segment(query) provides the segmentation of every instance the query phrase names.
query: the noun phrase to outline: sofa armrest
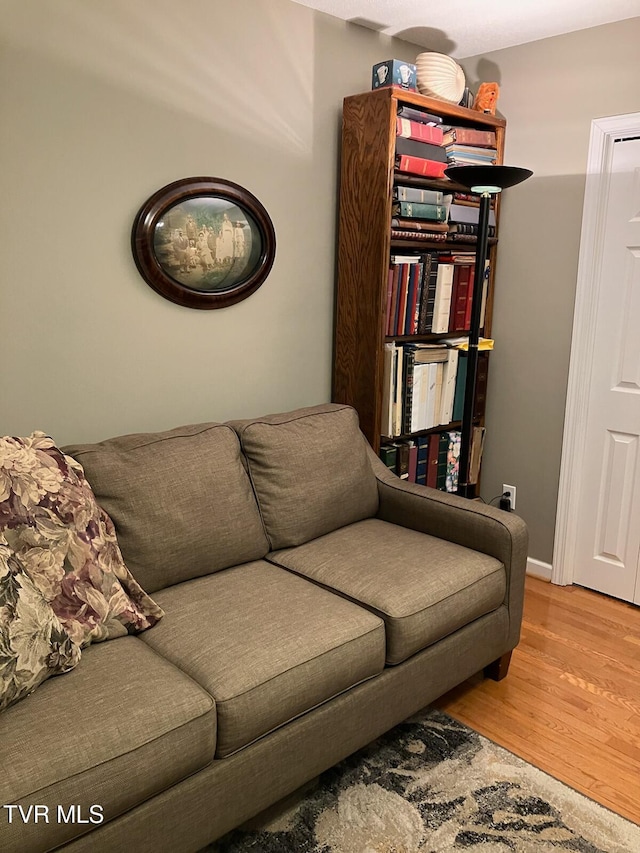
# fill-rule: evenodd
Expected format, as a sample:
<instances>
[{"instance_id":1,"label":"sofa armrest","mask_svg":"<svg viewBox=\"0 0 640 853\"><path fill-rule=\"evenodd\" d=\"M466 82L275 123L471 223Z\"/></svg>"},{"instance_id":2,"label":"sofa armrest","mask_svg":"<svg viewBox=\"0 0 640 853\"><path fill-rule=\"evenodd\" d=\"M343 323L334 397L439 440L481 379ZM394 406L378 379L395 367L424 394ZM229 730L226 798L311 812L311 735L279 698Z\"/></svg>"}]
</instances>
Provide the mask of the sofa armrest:
<instances>
[{"instance_id":1,"label":"sofa armrest","mask_svg":"<svg viewBox=\"0 0 640 853\"><path fill-rule=\"evenodd\" d=\"M500 510L480 501L475 501L400 479L389 470L369 447L371 463L378 483L379 500L378 519L419 531L489 555L499 560L505 566L507 586L505 603L509 609L511 629L510 634L511 648L518 642L524 592L524 581L528 551L528 532L525 522L517 515Z\"/></svg>"}]
</instances>

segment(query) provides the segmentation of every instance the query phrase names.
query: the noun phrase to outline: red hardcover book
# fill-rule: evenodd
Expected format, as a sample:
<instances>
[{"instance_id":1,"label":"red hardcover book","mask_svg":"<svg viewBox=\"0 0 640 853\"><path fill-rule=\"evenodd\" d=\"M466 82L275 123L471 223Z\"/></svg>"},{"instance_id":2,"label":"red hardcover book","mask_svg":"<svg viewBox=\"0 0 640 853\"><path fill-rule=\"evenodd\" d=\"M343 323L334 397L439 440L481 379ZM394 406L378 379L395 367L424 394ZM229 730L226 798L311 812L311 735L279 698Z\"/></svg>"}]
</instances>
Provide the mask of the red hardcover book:
<instances>
[{"instance_id":1,"label":"red hardcover book","mask_svg":"<svg viewBox=\"0 0 640 853\"><path fill-rule=\"evenodd\" d=\"M399 171L435 178L443 178L445 170L449 164L403 154L402 154L397 156L397 167Z\"/></svg>"},{"instance_id":2,"label":"red hardcover book","mask_svg":"<svg viewBox=\"0 0 640 853\"><path fill-rule=\"evenodd\" d=\"M471 316L475 282L475 267L471 266L469 267L470 273L464 319L464 323L463 330L470 329L471 325Z\"/></svg>"},{"instance_id":3,"label":"red hardcover book","mask_svg":"<svg viewBox=\"0 0 640 853\"><path fill-rule=\"evenodd\" d=\"M452 127L444 134L443 141L444 145L454 144L471 145L481 147L493 148L496 144L496 135L494 131L484 130L462 127Z\"/></svg>"},{"instance_id":4,"label":"red hardcover book","mask_svg":"<svg viewBox=\"0 0 640 853\"><path fill-rule=\"evenodd\" d=\"M467 311L469 307L469 321L470 319L470 306L471 302L470 295L470 284L472 280L473 272L473 266L468 264L461 264L457 266L458 282L458 286L456 294L456 301L455 305L452 309L453 313L453 322L451 327L451 331L463 331L469 328L467 324Z\"/></svg>"},{"instance_id":5,"label":"red hardcover book","mask_svg":"<svg viewBox=\"0 0 640 853\"><path fill-rule=\"evenodd\" d=\"M411 305L407 307L407 326L405 334L410 335L418 335L418 319L420 312L420 302L422 298L422 277L424 270L424 262L420 260L420 263L412 264L411 271Z\"/></svg>"},{"instance_id":6,"label":"red hardcover book","mask_svg":"<svg viewBox=\"0 0 640 853\"><path fill-rule=\"evenodd\" d=\"M392 280L392 286L391 301L387 329L387 336L393 336L397 333L395 328L397 313L398 290L399 274L400 268L398 264L394 263L391 268Z\"/></svg>"},{"instance_id":7,"label":"red hardcover book","mask_svg":"<svg viewBox=\"0 0 640 853\"><path fill-rule=\"evenodd\" d=\"M403 335L405 322L408 288L409 264L405 263L400 265L398 288L398 301L397 320L394 335Z\"/></svg>"},{"instance_id":8,"label":"red hardcover book","mask_svg":"<svg viewBox=\"0 0 640 853\"><path fill-rule=\"evenodd\" d=\"M402 217L393 217L391 221L392 228L403 230L410 230L436 232L449 233L449 224L446 222L436 222L429 220L424 220L410 219Z\"/></svg>"},{"instance_id":9,"label":"red hardcover book","mask_svg":"<svg viewBox=\"0 0 640 853\"><path fill-rule=\"evenodd\" d=\"M403 441L398 443L398 451L396 465L396 474L402 479L408 480L409 474L409 444Z\"/></svg>"},{"instance_id":10,"label":"red hardcover book","mask_svg":"<svg viewBox=\"0 0 640 853\"><path fill-rule=\"evenodd\" d=\"M423 296L425 269L425 256L422 255L416 274L417 278L417 291L415 305L415 309L412 324L412 329L411 334L418 334L420 314Z\"/></svg>"},{"instance_id":11,"label":"red hardcover book","mask_svg":"<svg viewBox=\"0 0 640 853\"><path fill-rule=\"evenodd\" d=\"M389 335L389 326L390 322L393 288L394 267L390 266L388 271L387 292L387 298L385 320L385 334Z\"/></svg>"},{"instance_id":12,"label":"red hardcover book","mask_svg":"<svg viewBox=\"0 0 640 853\"><path fill-rule=\"evenodd\" d=\"M460 279L460 265L455 265L454 270L452 287L448 331L450 332L455 330L455 316L458 299L458 295Z\"/></svg>"},{"instance_id":13,"label":"red hardcover book","mask_svg":"<svg viewBox=\"0 0 640 853\"><path fill-rule=\"evenodd\" d=\"M413 319L416 308L416 301L418 294L418 280L416 275L416 271L420 264L412 264L409 268L409 274L407 284L407 305L404 320L404 335L412 335Z\"/></svg>"},{"instance_id":14,"label":"red hardcover book","mask_svg":"<svg viewBox=\"0 0 640 853\"><path fill-rule=\"evenodd\" d=\"M409 442L409 449L408 475L409 482L416 482L417 474L417 460L418 448L415 442Z\"/></svg>"},{"instance_id":15,"label":"red hardcover book","mask_svg":"<svg viewBox=\"0 0 640 853\"><path fill-rule=\"evenodd\" d=\"M407 276L407 298L405 308L405 315L401 334L406 335L410 335L410 317L412 310L413 302L416 286L416 282L414 278L414 268L417 264L412 264L409 268Z\"/></svg>"},{"instance_id":16,"label":"red hardcover book","mask_svg":"<svg viewBox=\"0 0 640 853\"><path fill-rule=\"evenodd\" d=\"M439 434L431 434L429 438L428 454L427 459L427 474L426 485L437 489L438 466Z\"/></svg>"},{"instance_id":17,"label":"red hardcover book","mask_svg":"<svg viewBox=\"0 0 640 853\"><path fill-rule=\"evenodd\" d=\"M443 131L441 126L430 125L397 116L396 121L396 135L414 140L441 145L443 141Z\"/></svg>"}]
</instances>

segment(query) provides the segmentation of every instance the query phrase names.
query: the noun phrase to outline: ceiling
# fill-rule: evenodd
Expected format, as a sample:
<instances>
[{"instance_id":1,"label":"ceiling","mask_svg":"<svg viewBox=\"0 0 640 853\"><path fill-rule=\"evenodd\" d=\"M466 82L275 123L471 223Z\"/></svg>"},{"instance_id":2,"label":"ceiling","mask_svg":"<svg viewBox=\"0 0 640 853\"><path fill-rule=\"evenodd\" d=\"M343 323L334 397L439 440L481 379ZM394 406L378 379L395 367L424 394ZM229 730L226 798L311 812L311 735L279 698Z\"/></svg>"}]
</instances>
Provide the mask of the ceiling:
<instances>
[{"instance_id":1,"label":"ceiling","mask_svg":"<svg viewBox=\"0 0 640 853\"><path fill-rule=\"evenodd\" d=\"M301 4L350 22L459 58L467 57L548 37L626 19L640 16L640 0L293 0Z\"/></svg>"}]
</instances>

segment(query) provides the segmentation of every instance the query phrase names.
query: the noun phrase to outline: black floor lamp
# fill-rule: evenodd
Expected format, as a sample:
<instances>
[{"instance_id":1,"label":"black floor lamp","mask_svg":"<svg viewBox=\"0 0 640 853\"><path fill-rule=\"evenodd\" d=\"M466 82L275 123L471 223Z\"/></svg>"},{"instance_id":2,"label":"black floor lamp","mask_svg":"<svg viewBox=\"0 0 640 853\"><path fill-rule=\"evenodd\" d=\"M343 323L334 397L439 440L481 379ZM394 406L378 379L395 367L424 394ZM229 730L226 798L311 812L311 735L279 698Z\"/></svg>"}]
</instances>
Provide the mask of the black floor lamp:
<instances>
[{"instance_id":1,"label":"black floor lamp","mask_svg":"<svg viewBox=\"0 0 640 853\"><path fill-rule=\"evenodd\" d=\"M532 175L532 171L527 169L500 165L454 166L445 169L445 176L469 189L472 193L480 196L479 221L475 263L475 272L472 299L471 326L469 336L466 379L462 423L457 494L467 497L473 497L474 487L469 482L471 449L473 434L473 420L478 360L478 348L481 312L482 292L488 248L490 200L492 196L527 179Z\"/></svg>"}]
</instances>

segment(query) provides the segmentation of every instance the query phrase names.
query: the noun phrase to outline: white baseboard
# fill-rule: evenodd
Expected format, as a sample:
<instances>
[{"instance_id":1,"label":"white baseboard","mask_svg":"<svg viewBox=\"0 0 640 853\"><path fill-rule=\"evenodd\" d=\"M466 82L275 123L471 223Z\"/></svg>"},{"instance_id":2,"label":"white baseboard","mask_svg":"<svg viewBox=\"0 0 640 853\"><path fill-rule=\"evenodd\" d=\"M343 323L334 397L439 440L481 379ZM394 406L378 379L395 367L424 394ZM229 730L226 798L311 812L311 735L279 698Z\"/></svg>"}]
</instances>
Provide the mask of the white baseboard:
<instances>
[{"instance_id":1,"label":"white baseboard","mask_svg":"<svg viewBox=\"0 0 640 853\"><path fill-rule=\"evenodd\" d=\"M526 571L529 575L549 581L551 580L552 572L552 565L528 557L527 562Z\"/></svg>"}]
</instances>

